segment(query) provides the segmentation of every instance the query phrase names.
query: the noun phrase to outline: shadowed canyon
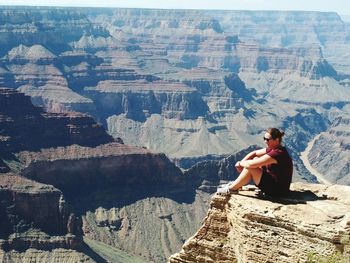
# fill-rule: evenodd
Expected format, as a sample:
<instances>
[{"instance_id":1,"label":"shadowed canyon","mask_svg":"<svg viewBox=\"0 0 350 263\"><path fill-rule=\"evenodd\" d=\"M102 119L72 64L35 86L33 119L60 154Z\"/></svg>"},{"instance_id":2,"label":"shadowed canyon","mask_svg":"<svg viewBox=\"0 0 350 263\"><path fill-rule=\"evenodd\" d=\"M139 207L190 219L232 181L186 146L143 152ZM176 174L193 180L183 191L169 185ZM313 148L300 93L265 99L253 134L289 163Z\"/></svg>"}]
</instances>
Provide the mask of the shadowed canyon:
<instances>
[{"instance_id":1,"label":"shadowed canyon","mask_svg":"<svg viewBox=\"0 0 350 263\"><path fill-rule=\"evenodd\" d=\"M275 228L281 228L286 234L285 249L293 245L293 235L298 234L298 244L307 243L309 249L281 251L272 246L278 255L272 259L276 262L295 262L306 259L308 253L349 253L349 201L344 196L349 192L350 178L350 25L333 12L231 11L88 8L18 7L0 6L0 262L167 262L258 262L272 257L259 249L271 244L258 234L250 236L244 231L235 233L230 226L268 232L271 241L282 242ZM233 165L252 149L264 146L262 138L267 127L280 127L286 132L284 141L294 161L294 188L297 193L290 201L275 204L273 200L254 200L250 193L227 200L214 195L218 184L238 177ZM288 213L299 215L311 210L322 210L325 216L313 221L307 212L304 218L288 217ZM325 181L336 186L316 184ZM278 225L276 217L284 221ZM242 240L250 240L245 247ZM298 228L301 221L306 224Z\"/></svg>"}]
</instances>

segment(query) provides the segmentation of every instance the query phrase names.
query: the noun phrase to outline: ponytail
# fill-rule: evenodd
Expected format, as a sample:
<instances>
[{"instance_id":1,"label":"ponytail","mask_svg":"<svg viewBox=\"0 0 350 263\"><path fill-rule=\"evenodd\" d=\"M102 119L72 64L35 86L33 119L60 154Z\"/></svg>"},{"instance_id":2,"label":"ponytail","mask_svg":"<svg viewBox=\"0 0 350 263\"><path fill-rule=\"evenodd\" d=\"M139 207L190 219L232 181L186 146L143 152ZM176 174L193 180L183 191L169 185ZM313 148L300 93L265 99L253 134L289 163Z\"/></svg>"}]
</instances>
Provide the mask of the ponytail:
<instances>
[{"instance_id":1,"label":"ponytail","mask_svg":"<svg viewBox=\"0 0 350 263\"><path fill-rule=\"evenodd\" d=\"M272 139L279 139L280 143L282 141L282 137L286 134L285 133L284 131L280 131L279 129L275 128L269 128L268 127L267 132L271 135Z\"/></svg>"}]
</instances>

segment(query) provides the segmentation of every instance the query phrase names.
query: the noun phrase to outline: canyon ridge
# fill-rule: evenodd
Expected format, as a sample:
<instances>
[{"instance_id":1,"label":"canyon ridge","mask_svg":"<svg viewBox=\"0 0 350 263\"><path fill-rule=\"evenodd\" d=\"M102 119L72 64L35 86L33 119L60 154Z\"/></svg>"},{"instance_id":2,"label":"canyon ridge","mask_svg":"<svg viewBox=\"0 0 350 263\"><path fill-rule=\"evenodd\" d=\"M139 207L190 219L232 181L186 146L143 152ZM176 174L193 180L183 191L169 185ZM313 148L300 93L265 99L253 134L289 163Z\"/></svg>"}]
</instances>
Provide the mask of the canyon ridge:
<instances>
[{"instance_id":1,"label":"canyon ridge","mask_svg":"<svg viewBox=\"0 0 350 263\"><path fill-rule=\"evenodd\" d=\"M294 181L306 183L303 187L315 193L314 201L307 199L307 205L322 205L335 201L334 207L347 207L348 203L325 188L307 185L321 181L306 166L304 159L330 183L343 185L338 190L346 195L350 176L350 134L348 130L350 115L350 23L344 22L337 13L313 12L175 10L88 8L15 7L1 7L0 12L0 196L0 217L0 257L3 262L20 262L24 260L74 262L164 262L173 254L180 251L184 242L200 228L211 202L223 206L222 200L211 199L219 183L236 178L232 165L253 148L264 146L262 139L266 127L279 127L286 131L285 143L294 159ZM325 244L323 238L314 250L333 253L339 246L342 253L349 251L343 240ZM337 237L334 231L346 232L348 215L343 213L330 228L328 241ZM258 260L245 247L235 251L235 242L223 245L230 247L229 260L239 257ZM307 209L302 205L277 207L261 202L272 215L279 209ZM196 262L183 252L171 257L171 262ZM295 228L299 221L286 217L286 226ZM284 262L291 262L299 252L291 251ZM231 221L232 208L225 208ZM248 220L262 217L253 213ZM210 251L213 244L205 243ZM301 154L307 149L306 158ZM303 251L302 258L310 251ZM322 200L323 193L329 197ZM271 218L264 219L275 224Z\"/></svg>"}]
</instances>

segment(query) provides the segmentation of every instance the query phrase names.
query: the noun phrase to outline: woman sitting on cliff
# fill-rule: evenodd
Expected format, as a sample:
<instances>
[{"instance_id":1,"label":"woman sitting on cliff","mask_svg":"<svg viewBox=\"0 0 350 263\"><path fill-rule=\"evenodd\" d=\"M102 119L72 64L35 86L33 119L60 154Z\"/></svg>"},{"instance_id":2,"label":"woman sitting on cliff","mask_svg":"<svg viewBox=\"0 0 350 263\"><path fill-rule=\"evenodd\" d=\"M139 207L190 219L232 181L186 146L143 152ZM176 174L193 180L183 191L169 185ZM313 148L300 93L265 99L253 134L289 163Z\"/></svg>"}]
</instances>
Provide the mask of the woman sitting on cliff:
<instances>
[{"instance_id":1,"label":"woman sitting on cliff","mask_svg":"<svg viewBox=\"0 0 350 263\"><path fill-rule=\"evenodd\" d=\"M292 177L293 169L293 163L285 147L281 146L282 138L285 133L276 128L269 128L266 132L264 138L267 147L265 148L253 151L246 155L242 160L237 162L235 166L237 170L240 174L236 180L222 188L217 189L219 194L230 194L237 193L241 187L253 181L258 188L265 194L276 196L288 193Z\"/></svg>"}]
</instances>

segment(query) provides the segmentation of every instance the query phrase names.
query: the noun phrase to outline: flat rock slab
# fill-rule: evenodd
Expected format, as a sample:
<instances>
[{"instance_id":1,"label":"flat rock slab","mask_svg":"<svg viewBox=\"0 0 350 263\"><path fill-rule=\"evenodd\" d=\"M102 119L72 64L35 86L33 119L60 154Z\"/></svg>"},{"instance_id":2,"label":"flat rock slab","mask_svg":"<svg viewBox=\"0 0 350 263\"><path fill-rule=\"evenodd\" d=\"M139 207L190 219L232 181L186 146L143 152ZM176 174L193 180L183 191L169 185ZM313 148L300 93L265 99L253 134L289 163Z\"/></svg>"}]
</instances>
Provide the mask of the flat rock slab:
<instances>
[{"instance_id":1,"label":"flat rock slab","mask_svg":"<svg viewBox=\"0 0 350 263\"><path fill-rule=\"evenodd\" d=\"M315 254L325 257L335 253L348 254L350 249L350 186L294 183L291 188L291 194L283 198L257 197L254 191L240 191L238 195L224 196L216 195L212 197L211 207L204 221L203 225L196 234L185 243L180 253L173 255L168 262L286 262L304 262L308 256Z\"/></svg>"}]
</instances>

